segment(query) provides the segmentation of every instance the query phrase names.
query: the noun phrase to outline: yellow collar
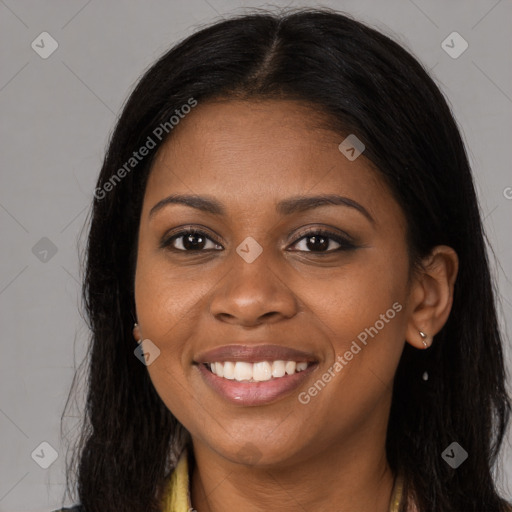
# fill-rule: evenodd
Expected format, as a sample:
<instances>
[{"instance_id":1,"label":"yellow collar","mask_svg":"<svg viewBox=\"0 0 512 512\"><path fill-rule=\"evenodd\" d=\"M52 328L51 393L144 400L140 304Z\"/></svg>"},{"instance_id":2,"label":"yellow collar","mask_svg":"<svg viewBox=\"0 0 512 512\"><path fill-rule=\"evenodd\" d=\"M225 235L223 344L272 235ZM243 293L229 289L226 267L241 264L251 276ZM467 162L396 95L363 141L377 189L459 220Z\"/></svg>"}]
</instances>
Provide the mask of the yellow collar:
<instances>
[{"instance_id":1,"label":"yellow collar","mask_svg":"<svg viewBox=\"0 0 512 512\"><path fill-rule=\"evenodd\" d=\"M193 509L191 505L189 482L188 455L185 449L179 459L176 467L170 477L164 499L164 512L189 512ZM403 478L398 476L393 487L392 496L389 508L389 512L398 512L403 492Z\"/></svg>"}]
</instances>

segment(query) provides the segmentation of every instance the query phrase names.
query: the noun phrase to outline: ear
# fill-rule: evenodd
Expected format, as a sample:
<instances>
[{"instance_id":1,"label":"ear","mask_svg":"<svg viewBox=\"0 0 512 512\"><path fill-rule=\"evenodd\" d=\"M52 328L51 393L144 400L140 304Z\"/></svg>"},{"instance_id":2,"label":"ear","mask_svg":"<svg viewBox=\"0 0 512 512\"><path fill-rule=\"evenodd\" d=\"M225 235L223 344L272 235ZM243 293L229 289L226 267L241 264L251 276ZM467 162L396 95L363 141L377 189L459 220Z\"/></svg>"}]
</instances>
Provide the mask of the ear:
<instances>
[{"instance_id":1,"label":"ear","mask_svg":"<svg viewBox=\"0 0 512 512\"><path fill-rule=\"evenodd\" d=\"M453 304L453 292L459 265L457 253L450 247L441 245L435 247L427 257L423 259L421 269L415 272L409 298L409 319L406 332L406 339L412 346L422 349L427 348L432 344L434 335L440 331L448 319ZM421 336L420 331L427 336ZM424 341L428 344L425 348Z\"/></svg>"},{"instance_id":2,"label":"ear","mask_svg":"<svg viewBox=\"0 0 512 512\"><path fill-rule=\"evenodd\" d=\"M139 325L136 323L135 322L133 330L133 334L135 341L139 342L142 338L141 339L141 334Z\"/></svg>"}]
</instances>

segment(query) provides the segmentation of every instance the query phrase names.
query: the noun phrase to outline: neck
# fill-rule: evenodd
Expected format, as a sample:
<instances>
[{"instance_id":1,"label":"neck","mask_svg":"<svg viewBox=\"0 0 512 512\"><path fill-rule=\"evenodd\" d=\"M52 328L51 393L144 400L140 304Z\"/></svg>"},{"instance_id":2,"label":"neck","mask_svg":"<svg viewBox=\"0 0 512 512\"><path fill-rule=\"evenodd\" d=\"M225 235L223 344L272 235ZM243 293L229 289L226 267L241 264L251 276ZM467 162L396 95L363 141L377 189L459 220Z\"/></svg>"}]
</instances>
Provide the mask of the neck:
<instances>
[{"instance_id":1,"label":"neck","mask_svg":"<svg viewBox=\"0 0 512 512\"><path fill-rule=\"evenodd\" d=\"M259 512L278 509L283 512L319 510L336 510L340 512L366 512L370 510L377 512L388 512L394 481L394 476L386 460L385 443L381 442L381 449L376 449L374 437L371 444L365 436L361 436L359 440L353 439L335 446L331 445L324 450L290 463L284 462L278 466L247 466L232 462L195 442L194 451L196 462L192 471L191 491L192 505L197 512L219 512L227 510L243 510L247 512Z\"/></svg>"}]
</instances>

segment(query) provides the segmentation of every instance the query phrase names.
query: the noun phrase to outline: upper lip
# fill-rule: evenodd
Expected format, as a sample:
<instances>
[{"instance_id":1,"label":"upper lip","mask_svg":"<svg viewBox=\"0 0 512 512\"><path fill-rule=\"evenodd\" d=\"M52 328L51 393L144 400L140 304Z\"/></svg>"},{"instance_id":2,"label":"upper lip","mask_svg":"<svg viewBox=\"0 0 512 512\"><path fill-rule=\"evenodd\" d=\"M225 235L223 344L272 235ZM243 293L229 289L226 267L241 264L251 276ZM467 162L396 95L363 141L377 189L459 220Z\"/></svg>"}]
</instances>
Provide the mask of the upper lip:
<instances>
[{"instance_id":1,"label":"upper lip","mask_svg":"<svg viewBox=\"0 0 512 512\"><path fill-rule=\"evenodd\" d=\"M313 362L318 362L314 354L283 346L266 344L258 345L250 345L234 344L218 347L201 353L193 360L198 363L206 363L232 361L241 361L254 363L264 361L274 361L278 360L302 362L302 361Z\"/></svg>"}]
</instances>

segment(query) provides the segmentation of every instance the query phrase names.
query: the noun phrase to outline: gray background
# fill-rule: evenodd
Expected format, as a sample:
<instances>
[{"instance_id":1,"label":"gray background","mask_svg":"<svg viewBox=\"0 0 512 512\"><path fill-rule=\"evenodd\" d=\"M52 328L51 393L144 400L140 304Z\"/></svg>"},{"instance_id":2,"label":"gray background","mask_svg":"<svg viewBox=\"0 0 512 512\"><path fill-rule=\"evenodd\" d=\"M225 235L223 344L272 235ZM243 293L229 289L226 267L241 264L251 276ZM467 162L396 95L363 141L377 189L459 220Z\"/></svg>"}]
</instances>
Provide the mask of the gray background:
<instances>
[{"instance_id":1,"label":"gray background","mask_svg":"<svg viewBox=\"0 0 512 512\"><path fill-rule=\"evenodd\" d=\"M74 371L85 353L87 330L78 310L80 273L77 247L85 238L81 235L108 137L125 98L142 71L176 41L221 16L241 12L247 7L266 7L270 4L229 0L192 0L185 2L131 0L104 2L98 0L48 1L44 2L0 0L0 62L1 156L0 219L3 253L0 265L0 309L2 333L0 407L0 511L47 511L58 505L63 494L65 445L59 434L60 419ZM349 13L392 36L415 54L430 70L448 98L462 130L472 162L486 226L498 263L493 262L502 304L501 319L505 329L511 326L512 287L508 278L512 269L510 223L512 202L512 179L509 154L512 131L512 67L510 58L512 7L511 0L450 1L404 0L340 0L317 4L313 2L273 2L274 6L329 6ZM58 459L47 469L40 468L30 455L45 440L58 451ZM456 60L447 54L440 44L455 30L470 44L467 50ZM42 59L30 45L44 31L49 32L60 46L48 59ZM508 447L500 464L502 471L498 482L506 497L512 498L512 454ZM509 369L512 363L508 344L505 350ZM74 418L70 418L69 436L73 435Z\"/></svg>"}]
</instances>

